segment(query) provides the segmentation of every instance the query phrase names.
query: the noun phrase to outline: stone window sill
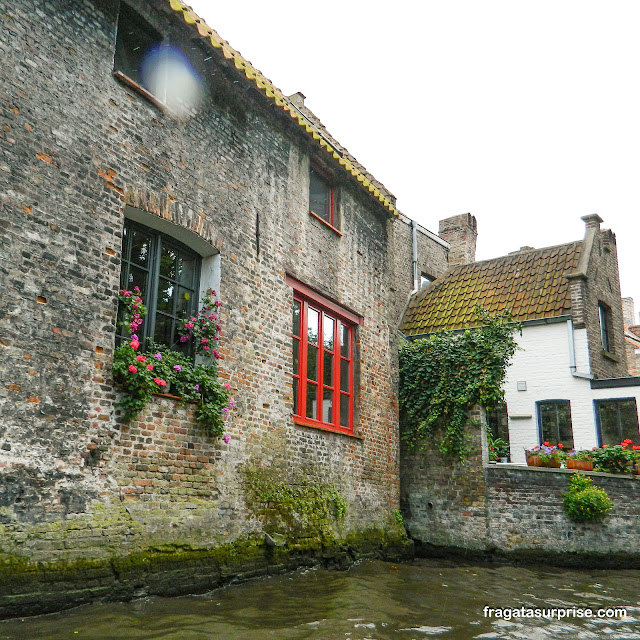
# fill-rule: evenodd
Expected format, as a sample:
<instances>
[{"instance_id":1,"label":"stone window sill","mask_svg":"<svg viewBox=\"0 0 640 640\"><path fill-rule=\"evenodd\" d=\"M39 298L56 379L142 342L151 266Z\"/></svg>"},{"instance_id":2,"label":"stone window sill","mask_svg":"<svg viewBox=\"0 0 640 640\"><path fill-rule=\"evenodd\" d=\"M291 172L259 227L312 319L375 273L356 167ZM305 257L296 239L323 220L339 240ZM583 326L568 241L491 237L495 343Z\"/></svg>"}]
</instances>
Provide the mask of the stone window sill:
<instances>
[{"instance_id":1,"label":"stone window sill","mask_svg":"<svg viewBox=\"0 0 640 640\"><path fill-rule=\"evenodd\" d=\"M620 361L619 360L612 352L603 350L602 353L603 356L610 361L618 363Z\"/></svg>"}]
</instances>

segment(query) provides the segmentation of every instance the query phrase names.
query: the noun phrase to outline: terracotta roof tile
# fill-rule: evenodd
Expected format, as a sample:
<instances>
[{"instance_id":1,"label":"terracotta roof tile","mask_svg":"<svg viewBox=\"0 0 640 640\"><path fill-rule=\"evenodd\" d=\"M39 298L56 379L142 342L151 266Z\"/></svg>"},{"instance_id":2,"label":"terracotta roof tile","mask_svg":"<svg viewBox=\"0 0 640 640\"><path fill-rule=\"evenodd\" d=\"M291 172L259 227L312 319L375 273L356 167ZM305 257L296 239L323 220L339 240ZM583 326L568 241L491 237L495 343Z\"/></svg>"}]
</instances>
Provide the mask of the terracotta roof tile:
<instances>
[{"instance_id":1,"label":"terracotta roof tile","mask_svg":"<svg viewBox=\"0 0 640 640\"><path fill-rule=\"evenodd\" d=\"M459 266L448 271L426 288L415 294L408 307L400 330L407 335L423 334L448 329L458 329L477 325L473 309L478 304L491 313L496 313L507 309L517 321L553 317L570 313L571 308L568 275L576 270L583 241L571 243L535 250L528 250L490 260Z\"/></svg>"}]
</instances>

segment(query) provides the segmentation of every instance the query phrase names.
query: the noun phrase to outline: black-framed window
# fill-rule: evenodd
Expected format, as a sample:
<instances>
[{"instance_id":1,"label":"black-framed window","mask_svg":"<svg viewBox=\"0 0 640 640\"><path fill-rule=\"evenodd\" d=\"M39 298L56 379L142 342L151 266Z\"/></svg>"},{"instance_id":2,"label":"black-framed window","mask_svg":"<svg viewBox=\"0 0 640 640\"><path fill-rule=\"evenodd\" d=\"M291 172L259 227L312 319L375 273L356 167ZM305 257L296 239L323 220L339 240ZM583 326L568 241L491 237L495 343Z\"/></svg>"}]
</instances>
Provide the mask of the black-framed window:
<instances>
[{"instance_id":1,"label":"black-framed window","mask_svg":"<svg viewBox=\"0 0 640 640\"><path fill-rule=\"evenodd\" d=\"M601 338L601 342L603 350L609 352L612 350L611 333L611 311L609 307L603 303L598 303Z\"/></svg>"},{"instance_id":2,"label":"black-framed window","mask_svg":"<svg viewBox=\"0 0 640 640\"><path fill-rule=\"evenodd\" d=\"M538 422L540 439L540 443L548 442L554 445L561 443L565 449L573 449L574 445L571 417L571 409L569 400L544 400L537 403Z\"/></svg>"},{"instance_id":3,"label":"black-framed window","mask_svg":"<svg viewBox=\"0 0 640 640\"><path fill-rule=\"evenodd\" d=\"M177 350L188 351L189 347L179 342L178 329L182 320L193 315L197 312L201 257L186 246L167 235L126 219L124 227L120 289L132 290L137 285L141 291L140 295L148 311L142 326L137 333L141 341L151 338L156 342ZM117 337L119 341L128 338L129 334L120 326L123 311L119 309Z\"/></svg>"},{"instance_id":4,"label":"black-framed window","mask_svg":"<svg viewBox=\"0 0 640 640\"><path fill-rule=\"evenodd\" d=\"M486 412L487 424L494 439L499 438L509 443L509 434L507 405L503 403Z\"/></svg>"},{"instance_id":5,"label":"black-framed window","mask_svg":"<svg viewBox=\"0 0 640 640\"><path fill-rule=\"evenodd\" d=\"M640 445L640 440L637 407L635 398L623 398L594 400L599 441L600 445L615 445L626 439L631 439L634 445Z\"/></svg>"}]
</instances>

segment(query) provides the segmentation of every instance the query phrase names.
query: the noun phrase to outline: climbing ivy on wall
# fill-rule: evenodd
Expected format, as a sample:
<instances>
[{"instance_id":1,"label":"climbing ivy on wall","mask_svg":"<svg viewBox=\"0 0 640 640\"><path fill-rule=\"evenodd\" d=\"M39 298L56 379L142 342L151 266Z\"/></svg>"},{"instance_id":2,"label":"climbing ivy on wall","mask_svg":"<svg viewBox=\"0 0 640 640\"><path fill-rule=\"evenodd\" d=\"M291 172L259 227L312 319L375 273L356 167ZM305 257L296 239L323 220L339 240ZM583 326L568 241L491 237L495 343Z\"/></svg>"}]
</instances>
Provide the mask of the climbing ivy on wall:
<instances>
[{"instance_id":1,"label":"climbing ivy on wall","mask_svg":"<svg viewBox=\"0 0 640 640\"><path fill-rule=\"evenodd\" d=\"M471 451L466 426L469 422L468 411L477 404L489 410L504 400L502 386L510 361L518 347L514 335L521 328L507 312L493 317L478 306L476 310L481 327L460 332L445 331L434 334L427 338L403 343L400 348L400 418L403 437L410 447L425 445L427 441L433 441L444 456L463 461Z\"/></svg>"}]
</instances>

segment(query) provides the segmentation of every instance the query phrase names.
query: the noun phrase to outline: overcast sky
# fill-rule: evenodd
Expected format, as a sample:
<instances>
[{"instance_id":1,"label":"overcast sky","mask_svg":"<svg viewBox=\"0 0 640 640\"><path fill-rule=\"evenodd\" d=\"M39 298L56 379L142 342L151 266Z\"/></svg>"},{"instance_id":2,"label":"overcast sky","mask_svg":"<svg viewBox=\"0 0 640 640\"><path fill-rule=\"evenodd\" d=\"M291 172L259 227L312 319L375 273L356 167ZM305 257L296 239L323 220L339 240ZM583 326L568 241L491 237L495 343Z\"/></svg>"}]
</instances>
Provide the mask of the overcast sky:
<instances>
[{"instance_id":1,"label":"overcast sky","mask_svg":"<svg viewBox=\"0 0 640 640\"><path fill-rule=\"evenodd\" d=\"M500 256L526 245L541 247L582 239L584 233L583 214L598 213L617 238L623 296L633 296L640 311L640 284L638 277L640 194L638 183L640 175L640 3L631 1L543 0L528 3L511 0L368 1L332 0L303 4L278 0L231 2L192 0L192 8L287 95L299 91L332 134L397 197L399 210L436 233L439 219L470 211L478 220L477 260Z\"/></svg>"}]
</instances>

